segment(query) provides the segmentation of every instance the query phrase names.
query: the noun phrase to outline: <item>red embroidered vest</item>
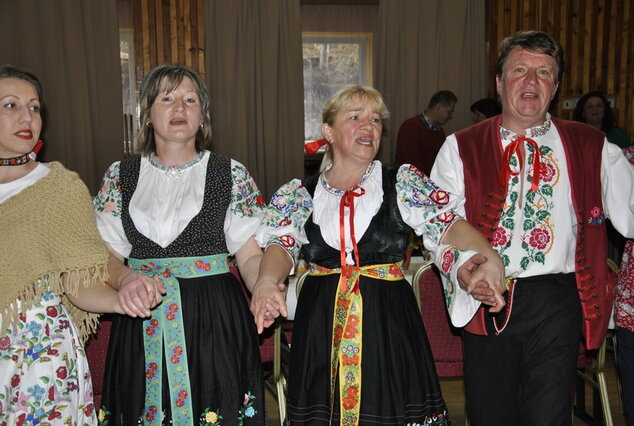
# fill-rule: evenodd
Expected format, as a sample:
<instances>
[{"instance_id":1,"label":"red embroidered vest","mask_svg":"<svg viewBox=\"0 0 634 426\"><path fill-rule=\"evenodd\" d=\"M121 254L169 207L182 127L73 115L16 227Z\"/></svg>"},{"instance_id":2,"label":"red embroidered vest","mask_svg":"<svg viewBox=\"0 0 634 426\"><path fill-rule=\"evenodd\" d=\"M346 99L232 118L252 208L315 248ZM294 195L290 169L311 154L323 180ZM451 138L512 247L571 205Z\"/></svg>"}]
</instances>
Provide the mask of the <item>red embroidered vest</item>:
<instances>
[{"instance_id":1,"label":"red embroidered vest","mask_svg":"<svg viewBox=\"0 0 634 426\"><path fill-rule=\"evenodd\" d=\"M598 207L603 212L601 189L601 156L604 138L603 133L580 123L552 118L552 122L561 136L568 168L572 201L577 217L577 229L575 259L576 267L576 278L584 319L583 330L587 349L595 349L600 346L606 332L612 308L616 278L607 266L607 237L605 220L595 225L590 223L592 209ZM491 236L497 227L506 195L499 186L499 174L503 150L500 137L500 116L496 116L456 133L460 157L463 162L467 220L491 241ZM482 306L464 329L475 334L487 334L484 319L485 310Z\"/></svg>"}]
</instances>

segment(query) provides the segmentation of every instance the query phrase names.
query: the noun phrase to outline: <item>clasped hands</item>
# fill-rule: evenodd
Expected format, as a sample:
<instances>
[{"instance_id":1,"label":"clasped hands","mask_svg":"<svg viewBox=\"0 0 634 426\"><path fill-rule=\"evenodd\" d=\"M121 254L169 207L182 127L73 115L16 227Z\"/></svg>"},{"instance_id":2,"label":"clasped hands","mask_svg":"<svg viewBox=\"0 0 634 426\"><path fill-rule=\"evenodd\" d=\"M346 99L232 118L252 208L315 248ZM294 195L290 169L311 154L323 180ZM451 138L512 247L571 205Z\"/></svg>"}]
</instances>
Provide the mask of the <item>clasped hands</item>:
<instances>
[{"instance_id":1,"label":"clasped hands","mask_svg":"<svg viewBox=\"0 0 634 426\"><path fill-rule=\"evenodd\" d=\"M118 292L118 302L120 309L116 311L121 314L125 314L134 317L148 317L151 315L150 310L162 302L162 297L166 292L163 282L158 275L150 276L144 275L130 269L129 272L121 279Z\"/></svg>"},{"instance_id":2,"label":"clasped hands","mask_svg":"<svg viewBox=\"0 0 634 426\"><path fill-rule=\"evenodd\" d=\"M457 274L460 287L477 300L490 307L489 312L500 312L506 304L504 294L506 291L504 267L500 258L489 259L485 256L477 253L464 263L458 270Z\"/></svg>"},{"instance_id":3,"label":"clasped hands","mask_svg":"<svg viewBox=\"0 0 634 426\"><path fill-rule=\"evenodd\" d=\"M288 315L287 307L285 299L286 286L283 282L277 283L273 280L258 279L253 288L250 309L253 314L259 335L263 330L273 324L280 315L284 317Z\"/></svg>"}]
</instances>

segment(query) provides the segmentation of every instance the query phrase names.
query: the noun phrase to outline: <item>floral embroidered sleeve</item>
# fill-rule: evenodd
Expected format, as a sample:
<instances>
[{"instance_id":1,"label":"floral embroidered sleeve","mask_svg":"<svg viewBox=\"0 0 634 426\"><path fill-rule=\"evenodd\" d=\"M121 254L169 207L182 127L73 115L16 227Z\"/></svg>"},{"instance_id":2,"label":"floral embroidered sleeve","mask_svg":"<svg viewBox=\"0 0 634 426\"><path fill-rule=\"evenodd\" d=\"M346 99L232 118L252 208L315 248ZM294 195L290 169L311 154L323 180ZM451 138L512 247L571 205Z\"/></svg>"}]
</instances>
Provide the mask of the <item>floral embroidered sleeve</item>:
<instances>
[{"instance_id":1,"label":"floral embroidered sleeve","mask_svg":"<svg viewBox=\"0 0 634 426\"><path fill-rule=\"evenodd\" d=\"M431 252L432 257L440 272L444 287L446 303L454 326L462 327L471 319L480 304L463 290L458 284L457 277L457 271L467 260L477 253L471 250L459 250L453 247L441 243L442 238L451 225L462 217L455 213L464 203L463 199L440 188L414 166L406 164L399 168L396 185L399 209L403 220L414 229L415 233L423 237L425 248Z\"/></svg>"},{"instance_id":2,"label":"floral embroidered sleeve","mask_svg":"<svg viewBox=\"0 0 634 426\"><path fill-rule=\"evenodd\" d=\"M271 200L262 223L257 233L256 238L262 247L272 244L278 244L287 250L296 261L302 245L308 242L304 229L305 224L313 209L312 198L298 179L294 179L280 188L273 196Z\"/></svg>"},{"instance_id":3,"label":"floral embroidered sleeve","mask_svg":"<svg viewBox=\"0 0 634 426\"><path fill-rule=\"evenodd\" d=\"M405 164L399 168L396 185L399 210L404 221L413 228L416 234L438 245L445 232L452 223L460 217L455 214L454 209L458 202L452 194L439 188L414 165Z\"/></svg>"},{"instance_id":4,"label":"floral embroidered sleeve","mask_svg":"<svg viewBox=\"0 0 634 426\"><path fill-rule=\"evenodd\" d=\"M255 233L259 226L265 211L266 207L265 201L248 170L238 162L233 159L231 163L232 175L231 203L227 212L224 228L228 251L232 254L239 250Z\"/></svg>"},{"instance_id":5,"label":"floral embroidered sleeve","mask_svg":"<svg viewBox=\"0 0 634 426\"><path fill-rule=\"evenodd\" d=\"M106 242L118 253L124 257L128 257L131 250L131 245L126 238L121 219L122 203L120 182L119 180L120 162L115 162L107 170L102 181L101 187L97 195L93 200L93 204L96 216L97 226L102 238Z\"/></svg>"}]
</instances>

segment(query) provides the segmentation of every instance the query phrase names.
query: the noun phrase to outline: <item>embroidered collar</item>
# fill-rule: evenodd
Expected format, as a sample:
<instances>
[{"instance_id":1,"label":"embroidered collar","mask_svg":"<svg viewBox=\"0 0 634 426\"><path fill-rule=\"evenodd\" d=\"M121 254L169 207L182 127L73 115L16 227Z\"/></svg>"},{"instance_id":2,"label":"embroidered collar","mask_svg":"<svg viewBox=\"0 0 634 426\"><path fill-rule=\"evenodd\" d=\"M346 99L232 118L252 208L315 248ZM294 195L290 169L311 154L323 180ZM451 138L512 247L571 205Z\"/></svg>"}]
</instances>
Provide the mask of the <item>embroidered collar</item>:
<instances>
[{"instance_id":1,"label":"embroidered collar","mask_svg":"<svg viewBox=\"0 0 634 426\"><path fill-rule=\"evenodd\" d=\"M550 130L552 123L551 119L551 115L547 112L545 122L541 125L526 129L525 132L525 136L530 138L534 138L542 136L546 134ZM512 131L500 126L500 135L502 140L508 142L512 141L519 136Z\"/></svg>"},{"instance_id":2,"label":"embroidered collar","mask_svg":"<svg viewBox=\"0 0 634 426\"><path fill-rule=\"evenodd\" d=\"M320 174L319 181L323 188L330 193L339 196L343 196L346 190L341 190L331 186L328 182L325 175L328 170L332 167L332 163ZM372 173L375 167L376 161L372 161L369 165L357 186L361 187L367 179Z\"/></svg>"},{"instance_id":3,"label":"embroidered collar","mask_svg":"<svg viewBox=\"0 0 634 426\"><path fill-rule=\"evenodd\" d=\"M193 166L201 161L206 151L200 151L196 158L185 164L180 166L166 166L159 164L152 159L152 155L147 156L148 162L154 167L165 172L170 179L175 179L179 177L185 170Z\"/></svg>"}]
</instances>

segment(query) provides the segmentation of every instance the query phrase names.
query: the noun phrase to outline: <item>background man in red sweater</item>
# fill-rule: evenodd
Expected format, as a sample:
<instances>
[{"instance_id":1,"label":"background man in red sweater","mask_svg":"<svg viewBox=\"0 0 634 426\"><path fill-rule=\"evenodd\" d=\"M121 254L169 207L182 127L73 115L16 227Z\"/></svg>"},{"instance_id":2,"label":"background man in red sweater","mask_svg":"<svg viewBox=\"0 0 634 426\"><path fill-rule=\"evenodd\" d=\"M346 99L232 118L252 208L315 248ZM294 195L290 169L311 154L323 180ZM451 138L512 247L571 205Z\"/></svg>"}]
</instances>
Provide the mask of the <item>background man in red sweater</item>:
<instances>
[{"instance_id":1,"label":"background man in red sweater","mask_svg":"<svg viewBox=\"0 0 634 426\"><path fill-rule=\"evenodd\" d=\"M432 96L427 107L422 113L408 119L403 122L398 132L395 159L395 164L400 165L405 163L412 164L429 176L436 157L446 137L445 133L442 127L452 118L457 98L455 94L448 90L444 90L436 93Z\"/></svg>"}]
</instances>

